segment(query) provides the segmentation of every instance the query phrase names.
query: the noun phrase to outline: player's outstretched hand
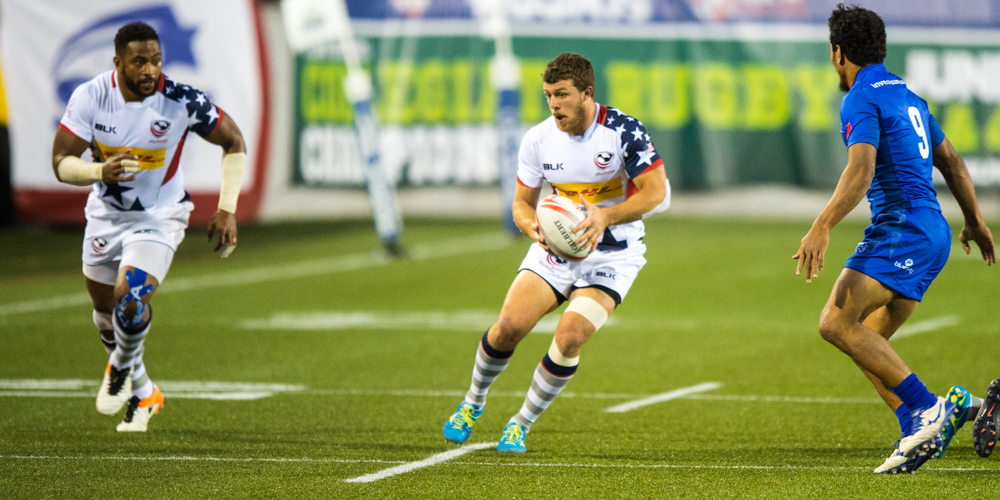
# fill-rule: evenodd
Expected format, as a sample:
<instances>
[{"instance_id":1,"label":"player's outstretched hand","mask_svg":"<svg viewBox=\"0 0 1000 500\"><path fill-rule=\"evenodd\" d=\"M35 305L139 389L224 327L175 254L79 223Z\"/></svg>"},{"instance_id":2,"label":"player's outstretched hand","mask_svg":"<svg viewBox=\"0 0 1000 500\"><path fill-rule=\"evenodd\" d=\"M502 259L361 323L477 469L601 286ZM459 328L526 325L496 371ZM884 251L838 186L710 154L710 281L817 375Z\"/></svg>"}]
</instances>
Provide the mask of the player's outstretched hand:
<instances>
[{"instance_id":1,"label":"player's outstretched hand","mask_svg":"<svg viewBox=\"0 0 1000 500\"><path fill-rule=\"evenodd\" d=\"M114 183L132 181L137 178L134 176L124 176L124 174L133 174L139 171L139 166L138 157L132 154L130 148L126 148L110 156L104 164L102 172L102 182L107 184Z\"/></svg>"},{"instance_id":2,"label":"player's outstretched hand","mask_svg":"<svg viewBox=\"0 0 1000 500\"><path fill-rule=\"evenodd\" d=\"M796 276L801 275L803 268L806 272L806 282L810 283L812 279L818 277L818 272L823 269L825 253L829 244L829 231L819 228L814 225L802 240L798 251L792 258L798 260L796 271Z\"/></svg>"},{"instance_id":3,"label":"player's outstretched hand","mask_svg":"<svg viewBox=\"0 0 1000 500\"><path fill-rule=\"evenodd\" d=\"M217 245L213 251L219 252L219 255L222 259L228 257L236 247L237 239L237 228L235 215L224 210L217 210L208 224L208 234L207 241L211 242L216 231L219 233L219 240Z\"/></svg>"},{"instance_id":4,"label":"player's outstretched hand","mask_svg":"<svg viewBox=\"0 0 1000 500\"><path fill-rule=\"evenodd\" d=\"M966 224L961 233L959 238L963 248L967 255L971 252L969 241L975 241L977 244L987 265L991 265L997 262L996 254L996 250L992 235L988 227L983 221L976 225Z\"/></svg>"},{"instance_id":5,"label":"player's outstretched hand","mask_svg":"<svg viewBox=\"0 0 1000 500\"><path fill-rule=\"evenodd\" d=\"M603 209L587 201L583 195L579 195L579 199L584 206L587 213L586 219L573 229L574 232L585 230L584 234L576 240L577 245L586 242L586 248L588 245L591 253L597 246L599 241L607 227L607 216Z\"/></svg>"}]
</instances>

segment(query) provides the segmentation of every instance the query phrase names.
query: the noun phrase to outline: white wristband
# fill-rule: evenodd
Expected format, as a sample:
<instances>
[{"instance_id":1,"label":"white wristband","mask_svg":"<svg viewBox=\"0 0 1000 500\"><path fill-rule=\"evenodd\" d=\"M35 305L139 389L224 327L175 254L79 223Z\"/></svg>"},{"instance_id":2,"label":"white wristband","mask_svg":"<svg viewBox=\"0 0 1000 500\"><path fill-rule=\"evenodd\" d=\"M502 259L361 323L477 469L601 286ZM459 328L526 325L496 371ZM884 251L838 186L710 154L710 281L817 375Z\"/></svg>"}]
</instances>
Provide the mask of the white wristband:
<instances>
[{"instance_id":1,"label":"white wristband","mask_svg":"<svg viewBox=\"0 0 1000 500\"><path fill-rule=\"evenodd\" d=\"M246 166L246 153L231 153L224 155L222 163L222 178L218 208L225 211L236 214L237 202L244 178Z\"/></svg>"},{"instance_id":2,"label":"white wristband","mask_svg":"<svg viewBox=\"0 0 1000 500\"><path fill-rule=\"evenodd\" d=\"M63 158L57 166L57 171L59 180L64 183L80 186L86 186L102 180L104 163L87 162L75 156L70 155Z\"/></svg>"}]
</instances>

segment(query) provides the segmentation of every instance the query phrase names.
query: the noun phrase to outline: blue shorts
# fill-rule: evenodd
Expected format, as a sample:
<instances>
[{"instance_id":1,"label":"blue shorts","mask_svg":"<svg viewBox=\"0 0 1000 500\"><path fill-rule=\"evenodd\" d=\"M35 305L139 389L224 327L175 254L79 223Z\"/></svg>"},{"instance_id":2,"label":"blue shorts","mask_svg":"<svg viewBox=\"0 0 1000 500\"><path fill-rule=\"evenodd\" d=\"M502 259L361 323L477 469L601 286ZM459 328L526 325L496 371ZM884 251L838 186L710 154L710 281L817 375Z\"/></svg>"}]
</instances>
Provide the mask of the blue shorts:
<instances>
[{"instance_id":1,"label":"blue shorts","mask_svg":"<svg viewBox=\"0 0 1000 500\"><path fill-rule=\"evenodd\" d=\"M933 208L919 207L915 208L886 210L876 216L874 223L865 230L865 239L857 245L855 253L847 260L845 267L863 273L907 298L920 301L927 289L946 264L951 248L951 230L941 213Z\"/></svg>"}]
</instances>

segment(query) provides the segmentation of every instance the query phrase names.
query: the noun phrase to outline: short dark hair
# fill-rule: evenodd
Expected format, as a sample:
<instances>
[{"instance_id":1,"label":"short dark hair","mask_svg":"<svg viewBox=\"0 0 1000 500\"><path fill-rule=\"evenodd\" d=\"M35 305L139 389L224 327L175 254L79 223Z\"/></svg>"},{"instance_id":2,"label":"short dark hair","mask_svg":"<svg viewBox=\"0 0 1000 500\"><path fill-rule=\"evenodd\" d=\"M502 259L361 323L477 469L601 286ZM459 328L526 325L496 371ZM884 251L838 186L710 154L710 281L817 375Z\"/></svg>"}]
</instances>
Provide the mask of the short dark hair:
<instances>
[{"instance_id":1,"label":"short dark hair","mask_svg":"<svg viewBox=\"0 0 1000 500\"><path fill-rule=\"evenodd\" d=\"M589 60L580 55L573 53L562 53L548 63L542 76L545 83L553 84L565 80L572 80L574 87L583 92L588 87L593 87L595 82L593 67Z\"/></svg>"},{"instance_id":2,"label":"short dark hair","mask_svg":"<svg viewBox=\"0 0 1000 500\"><path fill-rule=\"evenodd\" d=\"M142 22L132 22L120 28L117 33L114 40L116 54L122 55L130 42L137 41L145 41L154 40L159 42L158 36L155 30L150 26Z\"/></svg>"},{"instance_id":3,"label":"short dark hair","mask_svg":"<svg viewBox=\"0 0 1000 500\"><path fill-rule=\"evenodd\" d=\"M886 38L885 25L882 19L874 12L855 5L846 6L840 2L829 18L830 40L831 46L839 46L843 55L853 63L863 67L871 64L883 62L886 56Z\"/></svg>"}]
</instances>

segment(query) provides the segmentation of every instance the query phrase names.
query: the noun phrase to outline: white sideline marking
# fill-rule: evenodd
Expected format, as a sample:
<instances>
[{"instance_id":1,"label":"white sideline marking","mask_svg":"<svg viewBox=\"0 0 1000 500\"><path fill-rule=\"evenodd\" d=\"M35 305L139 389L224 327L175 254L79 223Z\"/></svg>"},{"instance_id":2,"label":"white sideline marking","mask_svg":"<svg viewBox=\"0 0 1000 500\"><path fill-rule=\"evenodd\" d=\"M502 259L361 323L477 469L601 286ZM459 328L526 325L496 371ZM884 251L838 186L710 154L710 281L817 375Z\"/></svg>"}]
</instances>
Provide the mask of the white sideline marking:
<instances>
[{"instance_id":1,"label":"white sideline marking","mask_svg":"<svg viewBox=\"0 0 1000 500\"><path fill-rule=\"evenodd\" d=\"M923 333L929 332L960 324L961 320L960 316L954 315L950 315L918 322L900 327L890 339L894 341L898 339L917 335Z\"/></svg>"},{"instance_id":2,"label":"white sideline marking","mask_svg":"<svg viewBox=\"0 0 1000 500\"><path fill-rule=\"evenodd\" d=\"M110 460L133 461L205 461L228 462L276 462L281 463L285 462L294 463L304 462L323 463L367 463L398 464L407 463L404 461L365 459L325 459L303 458L254 458L210 457L175 456L159 457L137 456L94 456L90 457L80 456L75 457L57 456L22 455L2 455L0 459L49 460Z\"/></svg>"},{"instance_id":3,"label":"white sideline marking","mask_svg":"<svg viewBox=\"0 0 1000 500\"><path fill-rule=\"evenodd\" d=\"M402 397L463 397L467 392L463 390L361 389L342 388L338 389L309 389L304 385L283 384L178 381L157 381L160 387L168 397L179 399L235 400L258 399L280 393L293 393L318 396L379 396ZM97 380L73 379L0 379L0 397L76 397L93 398L99 385ZM669 399L790 403L850 404L882 404L880 399L854 398L776 396L754 395L715 395L690 393ZM637 393L595 393L564 391L558 398L605 399L629 399L658 397L663 396ZM525 398L525 391L490 391L490 397L513 398ZM693 388L687 388L680 391L689 391Z\"/></svg>"},{"instance_id":4,"label":"white sideline marking","mask_svg":"<svg viewBox=\"0 0 1000 500\"><path fill-rule=\"evenodd\" d=\"M497 443L479 443L465 446L434 455L419 461L406 463L374 473L365 475L343 481L349 483L369 483L393 476L406 473L418 469L427 467L456 458L460 456L474 451L492 447L496 447Z\"/></svg>"},{"instance_id":5,"label":"white sideline marking","mask_svg":"<svg viewBox=\"0 0 1000 500\"><path fill-rule=\"evenodd\" d=\"M168 280L157 290L157 294L254 284L265 282L344 272L386 266L394 261L381 252L367 252L322 259L318 259L256 268L233 272L217 273ZM493 233L484 235L440 241L433 243L413 245L410 249L409 261L419 261L470 254L503 248L510 245L513 240L505 233ZM0 317L16 314L52 310L92 303L87 292L0 305Z\"/></svg>"},{"instance_id":6,"label":"white sideline marking","mask_svg":"<svg viewBox=\"0 0 1000 500\"><path fill-rule=\"evenodd\" d=\"M590 464L584 463L479 462L450 462L445 465L461 466L522 467L600 468L659 469L701 469L736 470L872 470L867 466L825 466L765 465L707 465L685 464L641 464L619 463ZM285 458L251 458L174 456L155 457L147 456L51 456L29 455L0 455L0 460L97 460L120 461L163 461L248 462L287 463L332 463L337 464L372 463L409 465L415 463L393 460L361 459ZM989 471L994 469L984 468L938 467L932 468L928 467L920 470L929 472L936 471L946 472L953 471ZM494 446L497 443L481 443L487 447Z\"/></svg>"},{"instance_id":7,"label":"white sideline marking","mask_svg":"<svg viewBox=\"0 0 1000 500\"><path fill-rule=\"evenodd\" d=\"M176 381L156 381L167 398L176 399L239 400L255 400L269 397L277 393L298 392L305 390L305 386L284 384ZM94 398L100 383L95 380L70 379L0 379L0 397L40 397L63 398L73 397Z\"/></svg>"},{"instance_id":8,"label":"white sideline marking","mask_svg":"<svg viewBox=\"0 0 1000 500\"><path fill-rule=\"evenodd\" d=\"M830 404L883 404L882 399L866 398L834 398L798 397L770 396L744 395L709 395L695 394L682 397L679 399L702 400L728 401L763 402L811 403Z\"/></svg>"},{"instance_id":9,"label":"white sideline marking","mask_svg":"<svg viewBox=\"0 0 1000 500\"><path fill-rule=\"evenodd\" d=\"M622 413L646 406L675 399L695 393L713 390L720 388L722 384L718 382L706 382L697 385L678 389L664 393L606 408L603 412L618 413Z\"/></svg>"},{"instance_id":10,"label":"white sideline marking","mask_svg":"<svg viewBox=\"0 0 1000 500\"><path fill-rule=\"evenodd\" d=\"M455 311L413 311L409 312L389 311L338 311L299 313L277 313L266 319L243 320L240 325L243 329L260 330L281 330L324 331L352 329L421 330L457 331L461 332L480 331L484 324L488 325L496 321L499 311L473 310L459 310ZM538 322L531 333L554 333L561 315L551 315ZM609 326L616 323L613 316L604 324Z\"/></svg>"}]
</instances>

